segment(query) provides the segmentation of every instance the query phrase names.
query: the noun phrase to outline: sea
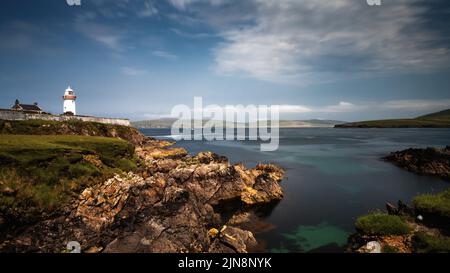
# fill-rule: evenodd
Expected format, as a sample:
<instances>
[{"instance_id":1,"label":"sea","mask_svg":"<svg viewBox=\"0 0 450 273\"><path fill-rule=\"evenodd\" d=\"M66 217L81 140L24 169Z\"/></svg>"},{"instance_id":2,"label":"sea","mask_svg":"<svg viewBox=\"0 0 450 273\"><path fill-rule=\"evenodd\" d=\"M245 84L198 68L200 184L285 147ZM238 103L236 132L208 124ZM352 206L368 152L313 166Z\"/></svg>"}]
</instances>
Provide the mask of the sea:
<instances>
[{"instance_id":1,"label":"sea","mask_svg":"<svg viewBox=\"0 0 450 273\"><path fill-rule=\"evenodd\" d=\"M354 223L358 216L371 212L385 209L386 202L395 203L399 200L410 202L415 195L427 193L437 193L450 187L450 183L438 178L413 174L381 159L391 152L409 148L442 147L450 144L450 129L386 129L376 128L372 129L318 128L280 128L278 151L261 152L259 141L178 141L176 146L185 147L192 156L201 151L210 151L227 156L232 163L242 162L248 167L253 167L259 163L275 163L286 169L286 177L281 183L286 196L279 203L251 214L245 228L253 232L259 244L251 252L343 252L349 235L354 232ZM145 135L161 139L173 139L169 129L141 129Z\"/></svg>"}]
</instances>

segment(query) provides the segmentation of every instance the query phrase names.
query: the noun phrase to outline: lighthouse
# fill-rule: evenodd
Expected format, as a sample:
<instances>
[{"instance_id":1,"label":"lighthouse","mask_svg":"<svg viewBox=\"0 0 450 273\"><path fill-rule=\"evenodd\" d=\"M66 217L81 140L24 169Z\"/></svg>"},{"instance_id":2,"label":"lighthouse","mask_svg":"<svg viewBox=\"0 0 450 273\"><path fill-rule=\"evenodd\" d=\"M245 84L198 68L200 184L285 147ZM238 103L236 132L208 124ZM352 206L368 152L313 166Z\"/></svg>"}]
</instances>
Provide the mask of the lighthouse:
<instances>
[{"instance_id":1,"label":"lighthouse","mask_svg":"<svg viewBox=\"0 0 450 273\"><path fill-rule=\"evenodd\" d=\"M77 97L74 95L74 91L72 90L70 86L68 86L68 87L65 91L63 98L64 102L63 107L64 105L64 114L71 114L76 115L76 106L75 102Z\"/></svg>"}]
</instances>

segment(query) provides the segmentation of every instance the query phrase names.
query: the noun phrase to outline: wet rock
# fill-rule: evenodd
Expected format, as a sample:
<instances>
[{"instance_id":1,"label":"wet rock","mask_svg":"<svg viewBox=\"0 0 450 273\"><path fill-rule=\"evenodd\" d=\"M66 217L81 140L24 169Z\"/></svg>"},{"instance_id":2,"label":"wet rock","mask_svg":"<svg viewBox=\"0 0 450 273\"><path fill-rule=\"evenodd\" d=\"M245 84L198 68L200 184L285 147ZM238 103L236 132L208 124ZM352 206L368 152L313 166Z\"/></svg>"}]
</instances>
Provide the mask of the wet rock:
<instances>
[{"instance_id":1,"label":"wet rock","mask_svg":"<svg viewBox=\"0 0 450 273\"><path fill-rule=\"evenodd\" d=\"M413 216L414 214L414 210L413 208L409 206L405 203L403 201L399 200L397 204L398 209L398 213L401 215L406 215Z\"/></svg>"},{"instance_id":2,"label":"wet rock","mask_svg":"<svg viewBox=\"0 0 450 273\"><path fill-rule=\"evenodd\" d=\"M215 237L208 251L214 253L247 253L248 248L255 246L257 242L253 235L250 231L247 231L234 227L223 226L217 234L216 229L213 233Z\"/></svg>"},{"instance_id":3,"label":"wet rock","mask_svg":"<svg viewBox=\"0 0 450 273\"><path fill-rule=\"evenodd\" d=\"M388 214L393 215L398 215L398 210L396 206L390 203L386 203L386 209L388 213Z\"/></svg>"}]
</instances>

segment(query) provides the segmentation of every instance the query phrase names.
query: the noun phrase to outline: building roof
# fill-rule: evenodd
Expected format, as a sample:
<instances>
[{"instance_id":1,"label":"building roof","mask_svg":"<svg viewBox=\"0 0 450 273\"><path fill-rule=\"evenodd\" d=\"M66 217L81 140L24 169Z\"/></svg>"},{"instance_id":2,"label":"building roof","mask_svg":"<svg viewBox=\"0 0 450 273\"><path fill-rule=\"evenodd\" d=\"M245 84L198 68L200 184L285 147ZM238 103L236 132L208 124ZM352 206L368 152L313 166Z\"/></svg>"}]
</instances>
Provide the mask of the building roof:
<instances>
[{"instance_id":1,"label":"building roof","mask_svg":"<svg viewBox=\"0 0 450 273\"><path fill-rule=\"evenodd\" d=\"M29 111L42 112L43 110L39 107L37 103L31 104L23 104L16 100L14 105L12 108L12 109L24 111Z\"/></svg>"},{"instance_id":2,"label":"building roof","mask_svg":"<svg viewBox=\"0 0 450 273\"><path fill-rule=\"evenodd\" d=\"M23 109L21 110L30 111L42 111L42 110L38 105L34 104L19 104L19 106Z\"/></svg>"}]
</instances>

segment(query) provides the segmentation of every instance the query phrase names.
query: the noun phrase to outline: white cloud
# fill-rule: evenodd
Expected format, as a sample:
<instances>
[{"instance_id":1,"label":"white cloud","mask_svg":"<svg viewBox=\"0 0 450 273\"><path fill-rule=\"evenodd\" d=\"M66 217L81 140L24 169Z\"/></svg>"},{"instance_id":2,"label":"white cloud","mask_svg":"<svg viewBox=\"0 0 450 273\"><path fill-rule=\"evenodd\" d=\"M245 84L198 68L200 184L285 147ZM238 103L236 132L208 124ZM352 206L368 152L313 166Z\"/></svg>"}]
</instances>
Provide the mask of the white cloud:
<instances>
[{"instance_id":1,"label":"white cloud","mask_svg":"<svg viewBox=\"0 0 450 273\"><path fill-rule=\"evenodd\" d=\"M346 113L354 113L350 115L358 114L377 113L382 114L391 110L396 111L399 115L400 118L402 114L420 113L424 114L450 108L450 99L444 99L440 100L400 100L378 101L370 101L355 103L344 101L330 105L318 106L279 104L279 112L281 115L286 114L307 114L310 116L315 116L324 115L330 118L338 118L339 115ZM247 112L248 108L230 105L225 106L213 105L207 108L205 106L202 110L205 118L212 118L206 114L206 112L223 111L227 110L237 113ZM172 117L170 114L158 113L145 114L145 118L155 119ZM192 110L199 113L201 110Z\"/></svg>"},{"instance_id":2,"label":"white cloud","mask_svg":"<svg viewBox=\"0 0 450 273\"><path fill-rule=\"evenodd\" d=\"M327 106L320 108L316 109L316 111L321 112L334 113L347 112L351 112L356 111L365 107L358 106L354 104L349 102L342 101L337 104L338 105L333 105Z\"/></svg>"},{"instance_id":3,"label":"white cloud","mask_svg":"<svg viewBox=\"0 0 450 273\"><path fill-rule=\"evenodd\" d=\"M164 51L160 50L157 50L152 52L152 54L155 56L166 59L170 59L173 60L178 58L178 56L169 52Z\"/></svg>"},{"instance_id":4,"label":"white cloud","mask_svg":"<svg viewBox=\"0 0 450 273\"><path fill-rule=\"evenodd\" d=\"M137 76L146 74L147 72L148 71L132 67L122 67L121 70L123 74L130 76Z\"/></svg>"},{"instance_id":5,"label":"white cloud","mask_svg":"<svg viewBox=\"0 0 450 273\"><path fill-rule=\"evenodd\" d=\"M196 3L207 3L213 5L218 5L222 4L225 0L168 0L172 5L178 9L183 10L184 10L190 5Z\"/></svg>"},{"instance_id":6,"label":"white cloud","mask_svg":"<svg viewBox=\"0 0 450 273\"><path fill-rule=\"evenodd\" d=\"M144 1L144 5L142 9L137 12L137 15L140 17L150 17L158 13L158 11L154 5L151 1Z\"/></svg>"},{"instance_id":7,"label":"white cloud","mask_svg":"<svg viewBox=\"0 0 450 273\"><path fill-rule=\"evenodd\" d=\"M280 113L305 113L312 112L312 110L310 107L299 105L280 105L279 107Z\"/></svg>"},{"instance_id":8,"label":"white cloud","mask_svg":"<svg viewBox=\"0 0 450 273\"><path fill-rule=\"evenodd\" d=\"M104 24L99 23L95 21L96 15L92 13L85 13L77 16L74 25L75 30L82 34L88 38L109 48L118 51L122 51L123 49L122 41L124 37L122 31Z\"/></svg>"},{"instance_id":9,"label":"white cloud","mask_svg":"<svg viewBox=\"0 0 450 273\"><path fill-rule=\"evenodd\" d=\"M404 110L434 110L441 109L450 108L450 99L444 99L442 100L396 100L388 101L382 104L381 107L385 109Z\"/></svg>"},{"instance_id":10,"label":"white cloud","mask_svg":"<svg viewBox=\"0 0 450 273\"><path fill-rule=\"evenodd\" d=\"M385 3L380 7L375 8L352 0L340 0L328 1L306 0L302 1L288 0L269 1L252 0L259 5L254 15L255 23L244 27L240 26L221 32L225 42L215 49L216 71L223 74L247 75L258 79L279 82L286 82L298 84L322 81L332 81L343 76L348 77L366 76L372 73L385 73L419 71L428 71L437 67L444 67L449 62L449 48L438 43L441 38L436 34L420 25L425 9L414 4L419 0L398 0L394 2Z\"/></svg>"},{"instance_id":11,"label":"white cloud","mask_svg":"<svg viewBox=\"0 0 450 273\"><path fill-rule=\"evenodd\" d=\"M169 0L170 3L175 7L179 9L184 10L188 4L190 4L196 1L197 0Z\"/></svg>"}]
</instances>

